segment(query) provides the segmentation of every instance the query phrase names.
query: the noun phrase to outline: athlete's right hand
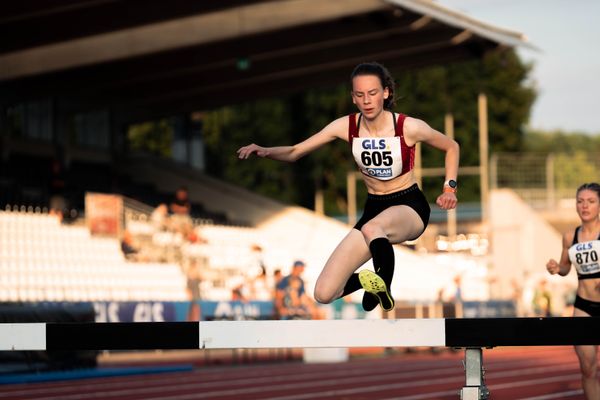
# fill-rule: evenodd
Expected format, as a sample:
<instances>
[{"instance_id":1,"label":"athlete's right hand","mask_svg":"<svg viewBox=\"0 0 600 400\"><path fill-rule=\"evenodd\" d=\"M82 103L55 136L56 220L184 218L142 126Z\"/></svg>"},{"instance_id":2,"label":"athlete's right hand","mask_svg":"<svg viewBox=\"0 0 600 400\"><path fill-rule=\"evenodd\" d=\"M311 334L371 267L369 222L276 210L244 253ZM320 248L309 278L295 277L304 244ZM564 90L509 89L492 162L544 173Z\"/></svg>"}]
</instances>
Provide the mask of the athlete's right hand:
<instances>
[{"instance_id":1,"label":"athlete's right hand","mask_svg":"<svg viewBox=\"0 0 600 400\"><path fill-rule=\"evenodd\" d=\"M547 270L550 274L554 275L559 273L560 271L560 267L558 263L558 262L553 259L550 259L546 265Z\"/></svg>"},{"instance_id":2,"label":"athlete's right hand","mask_svg":"<svg viewBox=\"0 0 600 400\"><path fill-rule=\"evenodd\" d=\"M269 153L267 149L265 148L252 143L252 144L242 147L241 148L237 150L238 158L241 159L247 159L252 153L256 153L256 155L260 157L264 157L268 156Z\"/></svg>"}]
</instances>

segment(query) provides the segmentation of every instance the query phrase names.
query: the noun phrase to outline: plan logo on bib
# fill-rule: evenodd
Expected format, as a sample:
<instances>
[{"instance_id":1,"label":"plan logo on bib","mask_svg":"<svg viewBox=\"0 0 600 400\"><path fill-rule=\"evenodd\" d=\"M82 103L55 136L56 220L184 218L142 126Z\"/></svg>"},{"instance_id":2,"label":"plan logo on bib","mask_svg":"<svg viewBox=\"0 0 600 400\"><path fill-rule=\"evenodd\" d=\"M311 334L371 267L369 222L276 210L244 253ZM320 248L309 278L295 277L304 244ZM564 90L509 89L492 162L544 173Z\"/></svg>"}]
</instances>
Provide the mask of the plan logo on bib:
<instances>
[{"instance_id":1,"label":"plan logo on bib","mask_svg":"<svg viewBox=\"0 0 600 400\"><path fill-rule=\"evenodd\" d=\"M366 168L365 170L368 175L373 177L380 178L388 178L392 177L392 169L390 168Z\"/></svg>"}]
</instances>

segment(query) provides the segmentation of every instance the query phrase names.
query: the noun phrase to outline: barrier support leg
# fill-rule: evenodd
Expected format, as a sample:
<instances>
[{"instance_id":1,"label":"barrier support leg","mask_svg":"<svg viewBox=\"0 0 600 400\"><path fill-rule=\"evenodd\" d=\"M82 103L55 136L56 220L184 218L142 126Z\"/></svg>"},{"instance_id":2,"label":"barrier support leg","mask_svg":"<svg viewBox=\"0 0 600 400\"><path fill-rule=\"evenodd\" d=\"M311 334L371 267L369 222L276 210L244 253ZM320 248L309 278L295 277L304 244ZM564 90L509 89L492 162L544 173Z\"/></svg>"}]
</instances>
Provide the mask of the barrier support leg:
<instances>
[{"instance_id":1,"label":"barrier support leg","mask_svg":"<svg viewBox=\"0 0 600 400\"><path fill-rule=\"evenodd\" d=\"M485 400L489 398L489 391L485 384L485 371L483 365L483 352L482 348L466 348L464 361L465 375L466 379L465 384L460 393L460 400Z\"/></svg>"}]
</instances>

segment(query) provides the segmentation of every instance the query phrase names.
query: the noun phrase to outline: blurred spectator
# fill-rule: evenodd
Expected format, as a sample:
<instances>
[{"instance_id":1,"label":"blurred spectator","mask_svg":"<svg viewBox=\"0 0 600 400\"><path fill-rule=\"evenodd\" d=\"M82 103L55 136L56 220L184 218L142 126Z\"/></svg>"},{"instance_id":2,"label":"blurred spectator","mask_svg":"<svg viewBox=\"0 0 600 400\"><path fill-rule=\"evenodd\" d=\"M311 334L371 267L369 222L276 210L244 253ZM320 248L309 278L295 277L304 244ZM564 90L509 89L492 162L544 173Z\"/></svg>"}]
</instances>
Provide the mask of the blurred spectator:
<instances>
[{"instance_id":1,"label":"blurred spectator","mask_svg":"<svg viewBox=\"0 0 600 400\"><path fill-rule=\"evenodd\" d=\"M251 251L251 261L252 267L266 269L264 265L264 254L263 249L260 245L256 244L252 244L250 247Z\"/></svg>"},{"instance_id":2,"label":"blurred spectator","mask_svg":"<svg viewBox=\"0 0 600 400\"><path fill-rule=\"evenodd\" d=\"M191 204L189 198L188 191L186 187L182 186L182 187L178 188L175 193L174 198L170 205L170 210L172 214L179 215L185 215L190 216Z\"/></svg>"},{"instance_id":3,"label":"blurred spectator","mask_svg":"<svg viewBox=\"0 0 600 400\"><path fill-rule=\"evenodd\" d=\"M276 319L280 319L280 315L279 314L275 303L276 299L277 286L278 286L282 278L283 278L282 273L280 269L275 269L273 272L273 284L271 288L271 298L272 298L274 302L273 313L273 318Z\"/></svg>"},{"instance_id":4,"label":"blurred spectator","mask_svg":"<svg viewBox=\"0 0 600 400\"><path fill-rule=\"evenodd\" d=\"M264 301L268 301L273 300L273 292L271 289L272 285L269 281L265 267L262 264L259 268L259 274L251 281L250 290L250 298L253 300Z\"/></svg>"},{"instance_id":5,"label":"blurred spectator","mask_svg":"<svg viewBox=\"0 0 600 400\"><path fill-rule=\"evenodd\" d=\"M141 261L148 261L149 257L136 246L135 246L132 234L128 230L124 230L122 235L121 244L121 250L123 254L127 260L136 262Z\"/></svg>"},{"instance_id":6,"label":"blurred spectator","mask_svg":"<svg viewBox=\"0 0 600 400\"><path fill-rule=\"evenodd\" d=\"M462 290L462 278L460 275L456 275L453 280L455 286L454 290L454 294L452 298L453 302L461 302L463 301Z\"/></svg>"},{"instance_id":7,"label":"blurred spectator","mask_svg":"<svg viewBox=\"0 0 600 400\"><path fill-rule=\"evenodd\" d=\"M512 292L511 299L515 305L516 317L522 317L526 316L526 313L523 302L523 288L519 281L513 278L511 281Z\"/></svg>"},{"instance_id":8,"label":"blurred spectator","mask_svg":"<svg viewBox=\"0 0 600 400\"><path fill-rule=\"evenodd\" d=\"M541 279L534 293L533 304L534 311L537 317L552 317L551 302L552 304L551 294L547 287L547 282L545 279Z\"/></svg>"},{"instance_id":9,"label":"blurred spectator","mask_svg":"<svg viewBox=\"0 0 600 400\"><path fill-rule=\"evenodd\" d=\"M200 321L202 313L201 312L201 308L199 302L195 301L192 301L188 310L187 319L187 321Z\"/></svg>"},{"instance_id":10,"label":"blurred spectator","mask_svg":"<svg viewBox=\"0 0 600 400\"><path fill-rule=\"evenodd\" d=\"M276 311L280 319L309 319L313 317L317 318L319 313L315 304L306 294L304 282L301 276L305 268L304 262L300 261L295 261L293 265L292 272L287 276L281 279L277 286L275 301Z\"/></svg>"},{"instance_id":11,"label":"blurred spectator","mask_svg":"<svg viewBox=\"0 0 600 400\"><path fill-rule=\"evenodd\" d=\"M201 317L201 311L199 303L201 299L200 285L202 280L201 272L202 266L196 259L191 259L186 273L187 281L187 291L190 302L190 306L188 310L187 317L187 321L199 321Z\"/></svg>"},{"instance_id":12,"label":"blurred spectator","mask_svg":"<svg viewBox=\"0 0 600 400\"><path fill-rule=\"evenodd\" d=\"M196 259L191 259L186 273L187 279L187 286L188 298L192 301L196 301L201 299L200 286L202 278L201 275L201 266Z\"/></svg>"},{"instance_id":13,"label":"blurred spectator","mask_svg":"<svg viewBox=\"0 0 600 400\"><path fill-rule=\"evenodd\" d=\"M61 162L59 160L53 159L51 163L50 176L48 183L49 209L49 215L56 215L61 222L67 209L67 202L65 196L66 184L66 180Z\"/></svg>"},{"instance_id":14,"label":"blurred spectator","mask_svg":"<svg viewBox=\"0 0 600 400\"><path fill-rule=\"evenodd\" d=\"M564 317L568 317L573 316L574 308L575 301L577 293L577 287L571 287L563 294L564 300L564 305L563 310L560 316Z\"/></svg>"},{"instance_id":15,"label":"blurred spectator","mask_svg":"<svg viewBox=\"0 0 600 400\"><path fill-rule=\"evenodd\" d=\"M525 271L521 280L522 284L521 298L523 310L523 316L527 317L531 317L535 316L534 303L534 299L536 288L538 284L537 280L537 276L526 271Z\"/></svg>"},{"instance_id":16,"label":"blurred spectator","mask_svg":"<svg viewBox=\"0 0 600 400\"><path fill-rule=\"evenodd\" d=\"M169 216L167 204L161 203L154 209L150 217L151 222L153 227L155 231L164 231L169 229Z\"/></svg>"},{"instance_id":17,"label":"blurred spectator","mask_svg":"<svg viewBox=\"0 0 600 400\"><path fill-rule=\"evenodd\" d=\"M230 297L231 301L247 302L249 299L249 294L247 285L248 279L243 274L239 274L234 276L229 277L226 282L226 287L229 288L231 294Z\"/></svg>"},{"instance_id":18,"label":"blurred spectator","mask_svg":"<svg viewBox=\"0 0 600 400\"><path fill-rule=\"evenodd\" d=\"M275 293L276 288L279 283L283 277L282 273L280 269L275 269L273 273L273 278L274 282L273 293ZM275 297L274 295L273 298Z\"/></svg>"},{"instance_id":19,"label":"blurred spectator","mask_svg":"<svg viewBox=\"0 0 600 400\"><path fill-rule=\"evenodd\" d=\"M193 230L193 222L190 215L191 205L187 188L182 186L176 190L174 198L169 207L171 212L170 223L172 227L175 231L180 233L189 241L195 242L197 238Z\"/></svg>"},{"instance_id":20,"label":"blurred spectator","mask_svg":"<svg viewBox=\"0 0 600 400\"><path fill-rule=\"evenodd\" d=\"M267 276L267 271L263 259L263 250L261 246L257 244L253 244L251 247L252 256L250 272L251 276L251 281L249 287L249 296L251 300L268 301L274 300L274 292L272 289L274 286L272 282L272 277Z\"/></svg>"},{"instance_id":21,"label":"blurred spectator","mask_svg":"<svg viewBox=\"0 0 600 400\"><path fill-rule=\"evenodd\" d=\"M441 304L442 303L444 302L444 293L445 289L444 287L440 287L437 292L436 301Z\"/></svg>"},{"instance_id":22,"label":"blurred spectator","mask_svg":"<svg viewBox=\"0 0 600 400\"><path fill-rule=\"evenodd\" d=\"M248 301L244 294L243 293L244 289L242 284L241 284L234 287L231 292L231 300L234 301L246 302Z\"/></svg>"}]
</instances>

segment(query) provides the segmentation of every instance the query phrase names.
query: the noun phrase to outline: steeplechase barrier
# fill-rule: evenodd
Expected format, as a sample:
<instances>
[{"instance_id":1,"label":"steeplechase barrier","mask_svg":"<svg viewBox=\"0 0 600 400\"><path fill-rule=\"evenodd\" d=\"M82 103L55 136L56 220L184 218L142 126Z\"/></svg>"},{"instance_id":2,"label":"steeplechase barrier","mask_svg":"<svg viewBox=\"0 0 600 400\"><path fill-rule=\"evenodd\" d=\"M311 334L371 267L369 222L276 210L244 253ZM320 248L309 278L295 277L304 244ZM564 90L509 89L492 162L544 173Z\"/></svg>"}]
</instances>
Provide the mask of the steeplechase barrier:
<instances>
[{"instance_id":1,"label":"steeplechase barrier","mask_svg":"<svg viewBox=\"0 0 600 400\"><path fill-rule=\"evenodd\" d=\"M600 318L576 317L554 318L499 318L344 320L293 320L166 322L112 323L0 323L0 351L61 350L142 350L165 349L246 349L269 348L336 348L367 347L441 347L464 348L465 385L460 391L460 399L465 400L489 399L489 392L485 384L485 372L483 364L483 349L502 346L600 345Z\"/></svg>"}]
</instances>

